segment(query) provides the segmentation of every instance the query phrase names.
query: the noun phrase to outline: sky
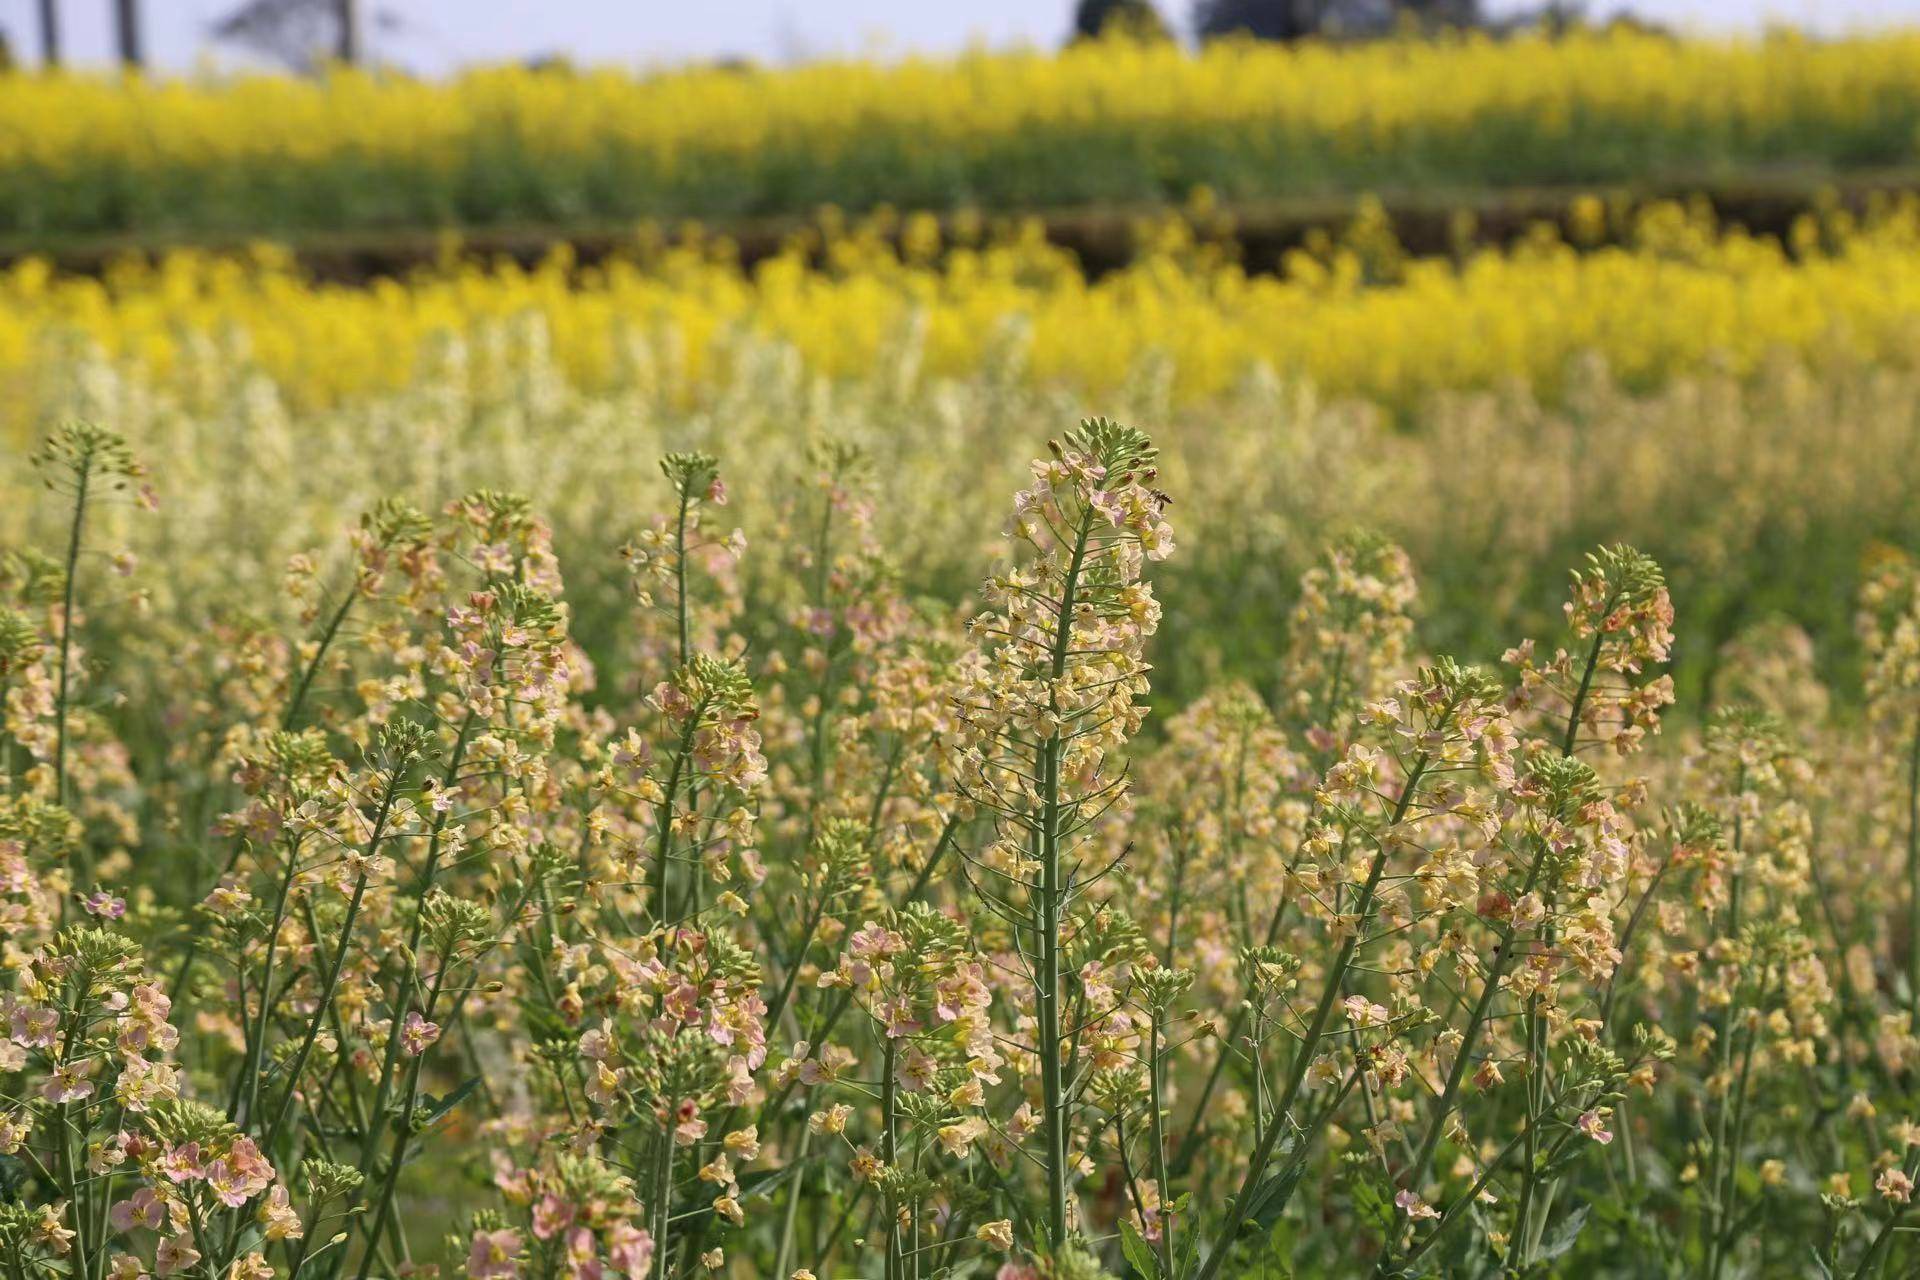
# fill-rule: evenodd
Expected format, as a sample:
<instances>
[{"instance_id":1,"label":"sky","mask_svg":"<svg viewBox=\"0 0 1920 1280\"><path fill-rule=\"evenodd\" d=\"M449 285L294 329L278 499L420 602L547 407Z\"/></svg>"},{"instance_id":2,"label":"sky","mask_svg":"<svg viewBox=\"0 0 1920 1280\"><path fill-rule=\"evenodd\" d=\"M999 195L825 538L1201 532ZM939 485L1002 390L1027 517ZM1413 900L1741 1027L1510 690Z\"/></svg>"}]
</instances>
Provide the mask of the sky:
<instances>
[{"instance_id":1,"label":"sky","mask_svg":"<svg viewBox=\"0 0 1920 1280\"><path fill-rule=\"evenodd\" d=\"M975 43L1052 45L1067 27L1073 0L362 0L370 11L393 16L395 28L375 31L372 42L379 55L421 73L438 74L473 62L498 62L560 53L580 62L655 65L728 56L778 62L837 54L949 53ZM1829 31L1920 22L1920 0L1625 0L1636 13L1687 29L1753 31L1775 21ZM187 72L213 53L206 30L241 0L142 0L150 60L160 68ZM111 54L110 0L58 0L69 61L103 63ZM18 54L30 56L38 45L37 0L0 0L0 25ZM1163 13L1184 19L1190 0L1159 0ZM1621 0L1592 0L1589 12L1610 13Z\"/></svg>"}]
</instances>

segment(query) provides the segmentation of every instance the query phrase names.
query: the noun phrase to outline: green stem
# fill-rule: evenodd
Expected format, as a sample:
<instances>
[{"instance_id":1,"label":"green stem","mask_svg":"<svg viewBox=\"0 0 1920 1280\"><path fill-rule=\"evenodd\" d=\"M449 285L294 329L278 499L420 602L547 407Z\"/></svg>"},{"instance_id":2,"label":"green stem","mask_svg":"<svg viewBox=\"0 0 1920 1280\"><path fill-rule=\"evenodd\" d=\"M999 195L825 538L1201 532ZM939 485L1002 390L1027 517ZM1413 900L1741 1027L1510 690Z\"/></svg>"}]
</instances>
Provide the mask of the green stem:
<instances>
[{"instance_id":1,"label":"green stem","mask_svg":"<svg viewBox=\"0 0 1920 1280\"><path fill-rule=\"evenodd\" d=\"M1732 1135L1724 1162L1721 1185L1715 1189L1718 1225L1710 1254L1709 1279L1717 1280L1726 1264L1729 1250L1735 1243L1738 1166L1745 1139L1749 1090L1758 1028L1749 1026L1747 1033L1738 1083L1733 1101ZM1764 1004L1767 992L1762 988L1759 1003Z\"/></svg>"},{"instance_id":2,"label":"green stem","mask_svg":"<svg viewBox=\"0 0 1920 1280\"><path fill-rule=\"evenodd\" d=\"M282 717L282 728L289 731L293 728L321 665L358 595L358 580L349 586L345 597L330 618L320 637L314 654L304 669Z\"/></svg>"},{"instance_id":3,"label":"green stem","mask_svg":"<svg viewBox=\"0 0 1920 1280\"><path fill-rule=\"evenodd\" d=\"M1520 1266L1527 1266L1542 1234L1553 1197L1553 1187L1541 1188L1536 1133L1548 1096L1546 1027L1537 993L1529 998L1526 1011L1527 1049L1524 1136L1525 1154L1513 1236ZM1499 982L1490 979L1454 1065L1448 1095L1427 1134L1422 1157L1414 1170L1417 1181L1424 1179L1431 1152L1452 1105L1452 1096ZM1581 716L1597 672L1606 632L1597 624L1583 667L1580 682L1570 702L1560 750L1562 758L1576 757ZM1535 886L1546 850L1537 850L1522 897ZM1549 950L1553 944L1552 895L1549 891L1545 940ZM1509 935L1501 953L1502 968L1510 962L1517 940ZM1617 589L1610 594L1601 615L1603 619L1611 614L1621 595Z\"/></svg>"},{"instance_id":4,"label":"green stem","mask_svg":"<svg viewBox=\"0 0 1920 1280\"><path fill-rule=\"evenodd\" d=\"M388 1103L402 1045L401 1024L414 998L418 972L418 953L424 929L424 903L437 874L449 812L435 814L421 877L400 980L389 1010L392 1021L372 1107L358 1166L363 1177L371 1177L379 1140L379 1121ZM464 716L441 781L442 790L454 787L463 763L475 717L470 710Z\"/></svg>"},{"instance_id":5,"label":"green stem","mask_svg":"<svg viewBox=\"0 0 1920 1280\"><path fill-rule=\"evenodd\" d=\"M1165 1083L1164 1038L1164 1010L1156 1010L1151 1024L1149 1054L1149 1137L1153 1167L1162 1209L1159 1254L1163 1274L1170 1280L1173 1276L1174 1217L1165 1207L1171 1202L1172 1193L1169 1179L1163 1121Z\"/></svg>"},{"instance_id":6,"label":"green stem","mask_svg":"<svg viewBox=\"0 0 1920 1280\"><path fill-rule=\"evenodd\" d=\"M1268 1166L1283 1133L1289 1128L1288 1118L1329 1021L1373 909L1378 888L1388 860L1388 845L1380 840L1357 905L1356 920L1328 974L1309 1029L1295 1054L1289 1075L1226 1214L1211 1251L1199 1273L1198 1280L1211 1280L1219 1271L1240 1228L1242 1208ZM1425 752L1418 756L1387 824L1388 831L1403 821L1431 761ZM1295 1158L1304 1158L1304 1150Z\"/></svg>"},{"instance_id":7,"label":"green stem","mask_svg":"<svg viewBox=\"0 0 1920 1280\"><path fill-rule=\"evenodd\" d=\"M672 1193L675 1127L679 1098L672 1098L669 1103L660 1132L660 1148L656 1155L656 1164L653 1206L654 1280L667 1280Z\"/></svg>"},{"instance_id":8,"label":"green stem","mask_svg":"<svg viewBox=\"0 0 1920 1280\"><path fill-rule=\"evenodd\" d=\"M1716 1114L1707 1185L1710 1197L1701 1206L1700 1225L1708 1255L1708 1275L1717 1276L1721 1263L1719 1247L1727 1214L1718 1199L1727 1160L1726 1150L1731 1108L1725 1098ZM1730 850L1732 869L1729 878L1729 898L1725 936L1739 941L1743 903L1744 825L1741 800L1746 790L1746 770L1743 764L1736 775L1733 809L1735 816ZM1736 980L1717 1045L1721 1078L1731 1078L1741 990L1744 984L1744 974Z\"/></svg>"},{"instance_id":9,"label":"green stem","mask_svg":"<svg viewBox=\"0 0 1920 1280\"><path fill-rule=\"evenodd\" d=\"M1853 1275L1853 1280L1865 1280L1880 1273L1884 1267L1886 1256L1891 1250L1893 1236L1910 1211L1909 1207L1896 1205L1891 1207L1890 1215L1870 1243ZM1902 1167L1911 1176L1915 1171L1916 1159L1910 1155Z\"/></svg>"},{"instance_id":10,"label":"green stem","mask_svg":"<svg viewBox=\"0 0 1920 1280\"><path fill-rule=\"evenodd\" d=\"M678 663L683 668L690 659L689 631L689 615L686 586L686 532L691 496L689 492L683 491L680 495L677 520L675 568L676 580L676 612L678 647Z\"/></svg>"},{"instance_id":11,"label":"green stem","mask_svg":"<svg viewBox=\"0 0 1920 1280\"><path fill-rule=\"evenodd\" d=\"M896 1041L888 1036L884 1046L881 1103L883 1114L883 1137L882 1158L889 1170L897 1174L898 1140L896 1121L897 1098ZM889 1194L885 1201L886 1226L884 1270L885 1280L900 1280L902 1251L899 1229L899 1207Z\"/></svg>"},{"instance_id":12,"label":"green stem","mask_svg":"<svg viewBox=\"0 0 1920 1280\"><path fill-rule=\"evenodd\" d=\"M68 541L63 588L62 619L59 653L59 674L56 707L56 737L55 756L56 802L65 807L68 795L68 778L66 765L70 695L70 656L77 574L92 466L90 453L77 469L77 488ZM90 867L85 878L90 877Z\"/></svg>"},{"instance_id":13,"label":"green stem","mask_svg":"<svg viewBox=\"0 0 1920 1280\"><path fill-rule=\"evenodd\" d=\"M85 1123L75 1125L75 1105L68 1100L58 1105L58 1164L62 1189L69 1200L75 1235L76 1280L89 1280L93 1273L92 1227L88 1220L86 1187L82 1177L84 1166L76 1159L74 1145L76 1134L84 1146L86 1134ZM71 1064L76 1043L84 1033L92 978L92 972L82 969L71 986L75 1002L68 1015L60 1039L61 1046L56 1071Z\"/></svg>"},{"instance_id":14,"label":"green stem","mask_svg":"<svg viewBox=\"0 0 1920 1280\"><path fill-rule=\"evenodd\" d=\"M412 1115L418 1100L419 1081L426 1054L424 1050L410 1063L404 1103L394 1123L395 1135L386 1173L373 1215L356 1280L368 1280L394 1200L400 1173L406 1162L406 1147L411 1137ZM450 961L444 957L429 989L424 1016L430 1020L435 1011ZM403 1037L397 1014L389 1038L396 1043ZM376 1133L380 1111L377 1107L368 1126L370 1133Z\"/></svg>"},{"instance_id":15,"label":"green stem","mask_svg":"<svg viewBox=\"0 0 1920 1280\"><path fill-rule=\"evenodd\" d=\"M1906 868L1909 894L1908 911L1908 1001L1913 1024L1920 1025L1920 724L1916 724L1909 755L1907 809L1907 849Z\"/></svg>"},{"instance_id":16,"label":"green stem","mask_svg":"<svg viewBox=\"0 0 1920 1280\"><path fill-rule=\"evenodd\" d=\"M254 1023L242 1069L243 1074L235 1095L236 1102L245 1104L231 1109L229 1119L251 1121L256 1109L268 1019L273 1001L272 988L279 936L285 919L292 886L297 874L299 841L296 836L288 842L286 871L277 895L272 925L268 934L261 981L260 1008Z\"/></svg>"},{"instance_id":17,"label":"green stem","mask_svg":"<svg viewBox=\"0 0 1920 1280\"><path fill-rule=\"evenodd\" d=\"M307 1032L288 1070L285 1091L263 1145L266 1151L272 1152L291 1111L305 1065L331 1007L352 941L352 933L364 896L370 873L363 870L357 877L342 925L337 948ZM397 767L389 776L365 851L370 860L376 853L398 792L401 773Z\"/></svg>"},{"instance_id":18,"label":"green stem","mask_svg":"<svg viewBox=\"0 0 1920 1280\"><path fill-rule=\"evenodd\" d=\"M799 1208L805 1192L808 1150L813 1132L802 1125L799 1135L795 1161L799 1167L794 1177L785 1209L781 1235L773 1274L778 1277L788 1276L796 1237Z\"/></svg>"},{"instance_id":19,"label":"green stem","mask_svg":"<svg viewBox=\"0 0 1920 1280\"><path fill-rule=\"evenodd\" d=\"M1409 1171L1407 1186L1415 1189L1424 1180L1469 1065L1478 1036L1485 1023L1520 940L1517 934L1510 932L1504 938L1455 1055L1446 1085ZM1533 891L1544 860L1543 851L1533 859L1521 898Z\"/></svg>"},{"instance_id":20,"label":"green stem","mask_svg":"<svg viewBox=\"0 0 1920 1280\"><path fill-rule=\"evenodd\" d=\"M668 779L656 816L657 827L654 876L650 902L657 922L663 924L672 917L667 904L669 864L673 850L672 825L674 803L696 731L707 705L704 697L691 711L674 756Z\"/></svg>"},{"instance_id":21,"label":"green stem","mask_svg":"<svg viewBox=\"0 0 1920 1280\"><path fill-rule=\"evenodd\" d=\"M1584 666L1581 680L1571 705L1562 743L1561 754L1570 757L1574 755L1577 747L1580 716L1590 691L1605 633L1597 628ZM1618 592L1609 597L1603 616L1611 612L1618 597Z\"/></svg>"},{"instance_id":22,"label":"green stem","mask_svg":"<svg viewBox=\"0 0 1920 1280\"><path fill-rule=\"evenodd\" d=\"M1197 1154L1199 1146L1208 1130L1205 1123L1211 1098L1224 1074L1234 1045L1239 1039L1249 1019L1248 1007L1242 1002L1220 1043L1220 1051L1215 1055L1213 1065L1192 1108L1189 1125L1173 1157L1172 1165L1176 1174L1184 1174ZM1284 899L1276 907L1269 920L1264 945L1272 946L1279 936L1288 903Z\"/></svg>"},{"instance_id":23,"label":"green stem","mask_svg":"<svg viewBox=\"0 0 1920 1280\"><path fill-rule=\"evenodd\" d=\"M1064 744L1057 729L1040 748L1039 795L1042 804L1041 819L1035 838L1042 874L1038 926L1041 956L1037 1000L1037 1032L1042 1071L1045 1155L1043 1160L1048 1186L1048 1243L1055 1253L1066 1244L1068 1228L1067 1101L1061 1063L1059 1001L1062 960L1060 930L1066 896L1061 855L1062 801L1061 767ZM1081 516L1070 560L1064 575L1051 659L1051 673L1055 685L1064 676L1071 642L1076 598L1094 513L1090 507ZM1057 713L1058 708L1050 688L1049 707Z\"/></svg>"}]
</instances>

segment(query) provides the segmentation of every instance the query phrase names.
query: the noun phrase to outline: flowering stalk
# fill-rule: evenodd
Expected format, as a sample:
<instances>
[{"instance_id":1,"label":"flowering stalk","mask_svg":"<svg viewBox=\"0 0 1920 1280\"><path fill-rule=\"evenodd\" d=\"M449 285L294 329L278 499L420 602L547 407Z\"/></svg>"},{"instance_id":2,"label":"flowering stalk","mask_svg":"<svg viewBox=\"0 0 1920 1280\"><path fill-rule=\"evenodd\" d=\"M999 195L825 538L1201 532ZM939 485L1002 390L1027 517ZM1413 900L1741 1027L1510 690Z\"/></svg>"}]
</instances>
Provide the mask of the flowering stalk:
<instances>
[{"instance_id":1,"label":"flowering stalk","mask_svg":"<svg viewBox=\"0 0 1920 1280\"><path fill-rule=\"evenodd\" d=\"M333 1001L353 938L352 930L364 900L372 869L401 789L426 746L424 732L408 721L397 721L383 728L373 764L378 785L377 804L367 840L355 860L359 865L332 958L301 1043L285 1071L286 1082L280 1103L266 1129L265 1148L275 1150L300 1089L303 1071L326 1018L333 1012Z\"/></svg>"},{"instance_id":2,"label":"flowering stalk","mask_svg":"<svg viewBox=\"0 0 1920 1280\"><path fill-rule=\"evenodd\" d=\"M91 502L98 499L96 488L123 489L146 474L121 437L87 422L69 422L58 427L32 456L31 463L49 489L65 487L72 498L62 577L57 658L57 691L55 699L54 803L69 804L68 750L69 722L73 698L72 665L78 579L85 524Z\"/></svg>"},{"instance_id":3,"label":"flowering stalk","mask_svg":"<svg viewBox=\"0 0 1920 1280\"><path fill-rule=\"evenodd\" d=\"M1556 940L1555 904L1564 892L1624 864L1624 847L1612 830L1616 818L1598 795L1596 774L1577 757L1584 738L1623 754L1636 748L1672 695L1667 677L1640 684L1633 680L1645 663L1664 662L1671 640L1672 609L1659 568L1651 559L1623 545L1593 552L1586 570L1576 571L1565 612L1575 639L1589 641L1577 673L1565 649L1544 664L1535 664L1531 640L1505 655L1521 672L1520 686L1511 700L1517 710L1540 711L1558 736L1558 753L1534 760L1516 787L1510 768L1500 772L1511 798L1534 816L1522 828L1525 877L1514 896L1496 899L1502 915L1492 920L1499 940L1475 1005L1452 1051L1452 1066L1406 1175L1407 1193L1417 1197L1454 1112L1461 1087L1510 971L1527 943L1537 938L1551 956ZM1521 1177L1514 1232L1519 1262L1528 1263L1542 1236L1552 1190L1543 1191L1538 1135L1548 1106L1546 1023L1540 988L1534 985L1524 1003L1526 1089ZM1521 928L1521 911L1534 918L1531 931Z\"/></svg>"},{"instance_id":4,"label":"flowering stalk","mask_svg":"<svg viewBox=\"0 0 1920 1280\"><path fill-rule=\"evenodd\" d=\"M1318 1001L1293 1056L1290 1071L1269 1112L1270 1118L1249 1157L1247 1166L1199 1274L1199 1280L1212 1280L1226 1261L1232 1241L1240 1231L1246 1205L1263 1178L1282 1137L1293 1128L1291 1112L1330 1022L1334 1006L1343 992L1347 974L1373 916L1376 899L1391 847L1387 841L1374 837L1375 851L1352 914L1355 919L1329 968ZM1392 831L1406 819L1431 762L1428 752L1416 754L1383 830ZM1434 722L1441 727L1451 722L1462 701L1477 696L1478 684L1464 684L1457 690L1447 689L1442 693L1443 710ZM1308 1152L1305 1144L1291 1156L1292 1163L1304 1163ZM1456 683L1448 673L1433 682L1436 688Z\"/></svg>"},{"instance_id":5,"label":"flowering stalk","mask_svg":"<svg viewBox=\"0 0 1920 1280\"><path fill-rule=\"evenodd\" d=\"M1906 877L1908 893L1907 940L1908 1011L1914 1023L1920 1026L1920 717L1916 717L1908 757L1906 803Z\"/></svg>"},{"instance_id":6,"label":"flowering stalk","mask_svg":"<svg viewBox=\"0 0 1920 1280\"><path fill-rule=\"evenodd\" d=\"M1058 729L1048 734L1040 750L1039 791L1041 818L1033 852L1042 874L1037 906L1037 927L1040 952L1037 992L1037 1034L1041 1064L1045 1151L1042 1159L1048 1186L1048 1241L1056 1251L1065 1245L1068 1227L1067 1109L1060 1046L1061 924L1068 891L1062 861L1061 741ZM1057 682L1065 673L1076 596L1093 514L1089 505L1076 527L1070 560L1061 579L1058 618L1050 661L1051 680ZM1049 692L1049 712L1059 712L1057 696Z\"/></svg>"},{"instance_id":7,"label":"flowering stalk","mask_svg":"<svg viewBox=\"0 0 1920 1280\"><path fill-rule=\"evenodd\" d=\"M394 1005L396 1024L390 1031L390 1041L401 1044L410 1058L402 1099L393 1123L394 1135L379 1194L369 1218L357 1280L368 1280L390 1214L409 1144L423 1127L417 1113L426 1050L440 1035L438 1004L455 965L477 965L497 942L488 912L481 904L457 901L441 891L422 900L416 915L422 930L431 941L436 962L420 1012L407 1011L403 1024L399 1017L405 1003ZM544 878L540 868L531 868L518 903L507 912L506 919L516 920ZM377 1104L372 1116L381 1117L385 1109Z\"/></svg>"},{"instance_id":8,"label":"flowering stalk","mask_svg":"<svg viewBox=\"0 0 1920 1280\"><path fill-rule=\"evenodd\" d=\"M292 729L298 724L315 679L332 650L355 604L376 594L382 588L394 551L416 549L432 530L427 518L405 501L388 498L364 514L352 534L354 561L352 580L312 645L312 651L288 698L281 720L282 729ZM311 564L302 556L295 576L303 579Z\"/></svg>"},{"instance_id":9,"label":"flowering stalk","mask_svg":"<svg viewBox=\"0 0 1920 1280\"><path fill-rule=\"evenodd\" d=\"M1078 864L1070 862L1071 844L1120 793L1125 781L1102 779L1104 757L1123 745L1142 717L1134 701L1146 688L1143 643L1157 626L1159 608L1141 577L1142 559L1162 559L1171 551L1171 535L1160 513L1165 499L1151 488L1155 452L1144 434L1101 419L1088 420L1032 467L1036 485L1018 496L1012 537L1035 552L1033 567L1016 566L988 583L989 612L975 618L970 629L983 640L956 698L964 751L956 786L995 817L996 843L976 862L1026 900L1007 910L1029 949L1021 951L1032 977L1041 1110L1041 1168L1045 1181L1046 1251L1064 1251L1071 1230L1069 1148L1072 1119L1065 1068L1078 1048L1080 1028L1072 1028L1073 1048L1063 1045L1064 927L1071 900L1085 887Z\"/></svg>"},{"instance_id":10,"label":"flowering stalk","mask_svg":"<svg viewBox=\"0 0 1920 1280\"><path fill-rule=\"evenodd\" d=\"M1211 930L1210 903L1222 899L1240 911L1242 948L1274 947L1298 894L1291 880L1297 870L1309 776L1306 763L1293 751L1270 711L1249 687L1232 685L1208 695L1175 719L1169 729L1169 743L1150 760L1149 794L1162 793L1173 835L1174 883L1168 909L1168 940L1163 962L1172 967L1180 910L1190 898L1202 914L1195 940L1199 944ZM1191 1120L1171 1162L1173 1175L1183 1177L1210 1132L1209 1106L1245 1035L1252 1010L1248 1002L1235 999L1233 1015L1224 1034L1217 1034L1212 1066L1190 1107ZM1250 918L1244 904L1269 896L1276 899L1262 932L1249 935Z\"/></svg>"},{"instance_id":11,"label":"flowering stalk","mask_svg":"<svg viewBox=\"0 0 1920 1280\"><path fill-rule=\"evenodd\" d=\"M431 522L409 503L388 498L363 514L350 536L355 558L351 584L324 626L301 673L287 697L278 725L284 733L298 726L317 675L334 646L355 603L375 596L384 585L396 551L408 562L409 576L416 579L421 571L417 558L431 530ZM197 932L190 937L172 981L171 991L176 997L186 989L202 953L203 936ZM310 588L311 561L303 555L289 574L297 593L304 595ZM215 883L220 884L232 876L246 850L244 842L236 841ZM289 854L287 886L290 890L296 860Z\"/></svg>"}]
</instances>

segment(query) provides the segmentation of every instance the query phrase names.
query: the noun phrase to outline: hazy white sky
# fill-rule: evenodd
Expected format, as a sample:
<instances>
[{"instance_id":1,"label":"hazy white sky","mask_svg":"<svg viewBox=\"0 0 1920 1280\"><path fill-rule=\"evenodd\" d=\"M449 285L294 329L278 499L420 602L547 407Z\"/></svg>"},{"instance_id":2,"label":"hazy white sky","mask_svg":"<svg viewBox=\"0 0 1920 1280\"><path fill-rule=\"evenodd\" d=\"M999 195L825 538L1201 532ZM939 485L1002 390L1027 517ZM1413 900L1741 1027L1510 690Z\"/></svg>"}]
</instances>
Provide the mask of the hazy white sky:
<instances>
[{"instance_id":1,"label":"hazy white sky","mask_svg":"<svg viewBox=\"0 0 1920 1280\"><path fill-rule=\"evenodd\" d=\"M439 72L466 62L509 60L559 52L584 62L655 63L739 55L769 61L832 53L946 51L974 42L1052 44L1067 26L1074 0L362 0L372 12L392 15L399 28L374 35L378 52L422 72ZM1775 20L1830 30L1920 21L1920 0L1626 0L1636 12L1686 27L1752 29ZM143 0L150 57L159 66L186 70L208 51L206 29L241 0ZM72 61L91 62L108 58L110 0L59 0L65 45ZM38 46L37 0L0 0L0 24L19 53L30 54ZM1163 13L1184 21L1191 0L1159 0ZM1593 0L1591 12L1610 13L1621 0Z\"/></svg>"}]
</instances>

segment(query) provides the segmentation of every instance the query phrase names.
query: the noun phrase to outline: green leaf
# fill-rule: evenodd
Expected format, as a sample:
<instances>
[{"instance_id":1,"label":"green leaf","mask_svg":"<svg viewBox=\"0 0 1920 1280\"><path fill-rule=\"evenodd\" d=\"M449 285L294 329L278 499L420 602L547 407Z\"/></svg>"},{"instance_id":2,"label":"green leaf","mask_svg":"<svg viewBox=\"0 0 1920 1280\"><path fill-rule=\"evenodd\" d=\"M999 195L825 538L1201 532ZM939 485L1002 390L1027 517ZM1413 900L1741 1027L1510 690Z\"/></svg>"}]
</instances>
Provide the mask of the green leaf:
<instances>
[{"instance_id":1,"label":"green leaf","mask_svg":"<svg viewBox=\"0 0 1920 1280\"><path fill-rule=\"evenodd\" d=\"M31 1180L32 1172L27 1163L12 1155L0 1155L0 1202L11 1204L19 1202L21 1189Z\"/></svg>"},{"instance_id":2,"label":"green leaf","mask_svg":"<svg viewBox=\"0 0 1920 1280\"><path fill-rule=\"evenodd\" d=\"M811 1157L771 1169L758 1170L740 1175L737 1180L739 1191L735 1199L743 1205L757 1199L769 1198L779 1186L793 1177L803 1168L815 1163ZM715 1215L710 1200L700 1199L697 1191L693 1199L676 1201L674 1216L677 1225L698 1225Z\"/></svg>"},{"instance_id":3,"label":"green leaf","mask_svg":"<svg viewBox=\"0 0 1920 1280\"><path fill-rule=\"evenodd\" d=\"M743 1203L752 1199L769 1197L778 1186L795 1176L808 1162L796 1161L776 1168L756 1171L739 1176L736 1182L740 1189L738 1197Z\"/></svg>"},{"instance_id":4,"label":"green leaf","mask_svg":"<svg viewBox=\"0 0 1920 1280\"><path fill-rule=\"evenodd\" d=\"M1251 1224L1262 1232L1271 1227L1283 1213L1302 1175L1305 1162L1291 1159L1287 1165L1258 1184L1250 1193L1240 1215L1244 1224Z\"/></svg>"},{"instance_id":5,"label":"green leaf","mask_svg":"<svg viewBox=\"0 0 1920 1280\"><path fill-rule=\"evenodd\" d=\"M1140 1276L1152 1278L1161 1276L1156 1257L1139 1231L1131 1221L1122 1221L1122 1249L1127 1262Z\"/></svg>"},{"instance_id":6,"label":"green leaf","mask_svg":"<svg viewBox=\"0 0 1920 1280\"><path fill-rule=\"evenodd\" d=\"M467 1079L445 1096L437 1099L429 1095L425 1099L425 1115L422 1127L431 1126L443 1118L477 1089L483 1080L477 1076Z\"/></svg>"},{"instance_id":7,"label":"green leaf","mask_svg":"<svg viewBox=\"0 0 1920 1280\"><path fill-rule=\"evenodd\" d=\"M1589 1215L1590 1206L1584 1205L1570 1213L1543 1238L1537 1260L1548 1261L1567 1253L1576 1242Z\"/></svg>"}]
</instances>

